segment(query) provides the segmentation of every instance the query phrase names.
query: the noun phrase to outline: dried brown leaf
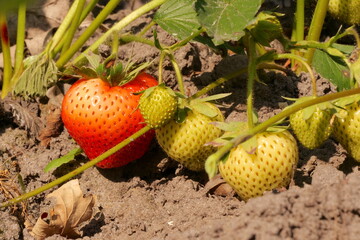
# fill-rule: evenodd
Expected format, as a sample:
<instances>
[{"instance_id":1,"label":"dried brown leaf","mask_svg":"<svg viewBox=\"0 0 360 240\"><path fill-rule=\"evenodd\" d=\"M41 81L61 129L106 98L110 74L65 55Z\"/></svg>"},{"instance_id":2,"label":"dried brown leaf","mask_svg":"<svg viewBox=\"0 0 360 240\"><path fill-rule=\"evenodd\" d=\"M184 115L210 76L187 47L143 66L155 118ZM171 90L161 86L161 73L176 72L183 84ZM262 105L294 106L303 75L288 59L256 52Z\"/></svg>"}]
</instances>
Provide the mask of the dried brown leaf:
<instances>
[{"instance_id":1,"label":"dried brown leaf","mask_svg":"<svg viewBox=\"0 0 360 240\"><path fill-rule=\"evenodd\" d=\"M37 136L38 136L40 130L42 125L42 122L40 118L30 111L27 107L23 107L20 103L10 98L5 98L4 101L5 108L7 108L6 105L7 105L11 112L14 118L14 120L20 127L24 127L27 131L28 129L32 135Z\"/></svg>"},{"instance_id":2,"label":"dried brown leaf","mask_svg":"<svg viewBox=\"0 0 360 240\"><path fill-rule=\"evenodd\" d=\"M49 114L46 119L46 124L45 128L41 129L38 139L40 140L40 144L43 146L48 146L52 137L55 137L60 135L61 134L62 126L63 125L61 119L61 110L53 105L53 108L51 109Z\"/></svg>"},{"instance_id":3,"label":"dried brown leaf","mask_svg":"<svg viewBox=\"0 0 360 240\"><path fill-rule=\"evenodd\" d=\"M88 220L92 217L94 207L96 200L95 196L89 195L84 197L83 193L80 188L78 180L76 179L67 183L47 196L47 198L53 198L56 200L56 204L50 211L42 213L33 228L30 228L30 232L36 239L41 240L49 236L56 234L69 238L76 238L81 236L78 228L81 223Z\"/></svg>"}]
</instances>

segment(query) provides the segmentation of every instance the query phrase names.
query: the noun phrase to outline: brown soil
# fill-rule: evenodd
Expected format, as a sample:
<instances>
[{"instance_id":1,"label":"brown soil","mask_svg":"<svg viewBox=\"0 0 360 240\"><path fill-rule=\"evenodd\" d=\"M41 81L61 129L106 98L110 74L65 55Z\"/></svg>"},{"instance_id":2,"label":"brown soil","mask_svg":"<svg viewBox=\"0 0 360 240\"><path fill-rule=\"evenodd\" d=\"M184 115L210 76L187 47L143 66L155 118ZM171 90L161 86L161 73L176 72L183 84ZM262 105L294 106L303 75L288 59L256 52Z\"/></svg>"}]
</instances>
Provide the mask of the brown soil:
<instances>
[{"instance_id":1,"label":"brown soil","mask_svg":"<svg viewBox=\"0 0 360 240\"><path fill-rule=\"evenodd\" d=\"M208 181L206 174L191 172L167 157L154 141L152 148L145 156L121 168L106 170L92 168L77 176L83 191L97 196L99 211L93 219L82 226L83 239L130 239L242 239L246 240L261 239L355 239L360 239L360 174L357 163L349 157L339 144L330 139L321 148L310 151L300 146L300 160L294 176L294 181L288 189L280 192L269 192L262 196L245 202L240 200L222 185L222 189L207 185ZM0 177L1 189L7 190L9 194L1 193L0 201L5 201L9 195L15 196L22 191L17 176L22 177L26 191L30 191L47 183L79 166L87 160L85 156L78 156L76 160L65 165L50 173L44 173L43 168L52 160L64 155L76 145L64 129L59 136L51 138L48 146L43 146L32 134L32 129L25 129L23 123L10 115L9 102L3 101L0 105ZM187 93L192 94L210 82L245 65L246 59L241 56L220 57L201 44L192 43L175 53L184 75ZM262 121L278 113L289 102L281 97L298 97L310 94L310 81L305 73L298 77L291 73L286 74L264 73L264 84L257 83L255 94L255 106ZM44 211L48 210L49 204L43 197L54 189L29 199L25 205L20 205L16 208L0 209L0 239L33 239L24 225L24 211L26 217L33 221ZM218 102L228 121L239 121L245 119L245 78L241 77L230 81L212 93L233 92L231 97ZM124 60L131 58L140 62L152 60L158 56L158 50L135 43L122 46L119 51ZM54 114L47 102L35 102L14 101L29 110L33 117L44 122L46 117ZM175 78L170 63L165 63L164 80L169 86L176 88ZM324 94L334 90L328 81L318 78L318 94ZM159 37L164 44L170 44L174 42L172 37L159 29ZM127 28L136 31L142 24L150 19L151 13ZM149 71L156 76L157 61ZM113 15L113 19L124 15L124 11L120 11ZM65 239L58 235L47 239Z\"/></svg>"}]
</instances>

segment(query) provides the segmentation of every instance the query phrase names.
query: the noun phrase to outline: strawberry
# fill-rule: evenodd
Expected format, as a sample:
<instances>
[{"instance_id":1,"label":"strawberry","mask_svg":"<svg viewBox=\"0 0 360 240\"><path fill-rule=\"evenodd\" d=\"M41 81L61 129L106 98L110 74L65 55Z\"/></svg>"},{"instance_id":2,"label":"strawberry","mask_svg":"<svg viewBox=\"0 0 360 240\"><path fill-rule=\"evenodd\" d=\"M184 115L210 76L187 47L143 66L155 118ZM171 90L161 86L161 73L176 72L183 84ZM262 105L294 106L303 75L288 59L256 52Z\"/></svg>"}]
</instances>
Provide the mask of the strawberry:
<instances>
[{"instance_id":1,"label":"strawberry","mask_svg":"<svg viewBox=\"0 0 360 240\"><path fill-rule=\"evenodd\" d=\"M221 122L225 120L221 112L215 105L205 102L204 104L214 112L211 117L199 112L195 109L189 111L185 119L182 123L179 123L174 120L170 120L167 124L157 129L156 130L156 137L160 146L171 158L179 162L189 169L195 171L200 171L204 170L204 163L208 156L216 151L215 146L205 146L205 144L220 136L223 131L211 124L211 122L219 121Z\"/></svg>"},{"instance_id":2,"label":"strawberry","mask_svg":"<svg viewBox=\"0 0 360 240\"><path fill-rule=\"evenodd\" d=\"M64 97L62 104L62 110L61 114L63 122L69 133L84 151L89 158L93 159L122 141L139 130L144 127L144 120L140 112L137 108L140 96L133 94L157 85L157 81L151 75L144 73L140 73L132 80L121 86L112 86L107 82L99 78L85 79L81 79L74 83ZM119 167L141 157L147 150L154 136L154 131L150 131L145 134L116 153L96 165L101 168L108 168Z\"/></svg>"},{"instance_id":3,"label":"strawberry","mask_svg":"<svg viewBox=\"0 0 360 240\"><path fill-rule=\"evenodd\" d=\"M140 111L149 127L153 128L157 128L162 126L172 119L173 119L176 112L178 104L175 93L170 89L161 84L161 85L149 88L141 95L139 103L139 107Z\"/></svg>"},{"instance_id":4,"label":"strawberry","mask_svg":"<svg viewBox=\"0 0 360 240\"><path fill-rule=\"evenodd\" d=\"M328 11L334 18L338 19L343 22L349 24L360 24L360 14L359 16L360 8L360 0L330 0L329 3L328 7Z\"/></svg>"},{"instance_id":5,"label":"strawberry","mask_svg":"<svg viewBox=\"0 0 360 240\"><path fill-rule=\"evenodd\" d=\"M269 191L278 188L285 187L289 184L298 161L298 150L296 141L292 135L286 130L279 132L265 132L257 134L256 136L257 145L252 154L246 151L243 144L241 144L231 150L227 159L219 163L219 171L224 180L231 185L238 195L244 200L245 200L262 195L265 191Z\"/></svg>"},{"instance_id":6,"label":"strawberry","mask_svg":"<svg viewBox=\"0 0 360 240\"><path fill-rule=\"evenodd\" d=\"M359 101L354 101L354 102L345 106L345 110L340 110L340 111L334 121L334 128L333 133L334 137L347 151L355 160L360 162L360 108Z\"/></svg>"},{"instance_id":7,"label":"strawberry","mask_svg":"<svg viewBox=\"0 0 360 240\"><path fill-rule=\"evenodd\" d=\"M320 105L316 105L302 110L298 111L290 116L290 124L297 138L303 146L310 149L314 149L318 147L324 143L329 137L332 131L332 122L331 120L333 115L330 109Z\"/></svg>"}]
</instances>

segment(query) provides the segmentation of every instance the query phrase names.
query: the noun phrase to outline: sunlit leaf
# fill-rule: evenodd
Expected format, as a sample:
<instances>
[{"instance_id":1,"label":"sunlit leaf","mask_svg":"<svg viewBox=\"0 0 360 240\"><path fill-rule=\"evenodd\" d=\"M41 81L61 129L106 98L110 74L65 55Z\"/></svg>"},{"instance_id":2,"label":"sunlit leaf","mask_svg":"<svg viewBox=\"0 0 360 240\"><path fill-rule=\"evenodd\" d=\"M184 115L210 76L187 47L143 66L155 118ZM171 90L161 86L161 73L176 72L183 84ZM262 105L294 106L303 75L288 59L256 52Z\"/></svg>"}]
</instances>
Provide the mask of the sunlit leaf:
<instances>
[{"instance_id":1,"label":"sunlit leaf","mask_svg":"<svg viewBox=\"0 0 360 240\"><path fill-rule=\"evenodd\" d=\"M337 86L339 91L346 90L344 89L349 89L353 86L350 77L350 70L346 64L341 58L332 56L321 50L315 50L313 61L313 65L316 71L323 77L327 79L335 85Z\"/></svg>"},{"instance_id":2,"label":"sunlit leaf","mask_svg":"<svg viewBox=\"0 0 360 240\"><path fill-rule=\"evenodd\" d=\"M198 14L199 21L205 28L208 34L212 37L215 44L219 45L226 41L235 40L239 40L244 34L244 28L253 20L255 15L260 7L263 0L231 0L233 1L225 0L197 0L195 5L195 9Z\"/></svg>"},{"instance_id":3,"label":"sunlit leaf","mask_svg":"<svg viewBox=\"0 0 360 240\"><path fill-rule=\"evenodd\" d=\"M154 21L162 28L176 37L181 40L188 37L193 33L198 30L201 26L198 21L193 5L194 1L192 0L170 0L166 2L159 8L154 17Z\"/></svg>"},{"instance_id":4,"label":"sunlit leaf","mask_svg":"<svg viewBox=\"0 0 360 240\"><path fill-rule=\"evenodd\" d=\"M70 152L63 156L57 159L53 160L44 168L44 172L48 172L49 171L57 168L62 165L67 163L75 159L75 157L83 152L81 148L74 148L76 149L72 149Z\"/></svg>"}]
</instances>

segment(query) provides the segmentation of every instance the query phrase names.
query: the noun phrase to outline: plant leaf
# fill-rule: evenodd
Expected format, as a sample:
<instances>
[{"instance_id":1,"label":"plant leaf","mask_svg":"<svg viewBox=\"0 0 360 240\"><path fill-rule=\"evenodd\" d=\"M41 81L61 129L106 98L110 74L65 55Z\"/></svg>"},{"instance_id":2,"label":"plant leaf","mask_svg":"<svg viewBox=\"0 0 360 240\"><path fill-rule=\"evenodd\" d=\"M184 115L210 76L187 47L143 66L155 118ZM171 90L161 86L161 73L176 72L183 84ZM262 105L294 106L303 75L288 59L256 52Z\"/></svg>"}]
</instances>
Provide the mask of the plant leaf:
<instances>
[{"instance_id":1,"label":"plant leaf","mask_svg":"<svg viewBox=\"0 0 360 240\"><path fill-rule=\"evenodd\" d=\"M47 90L49 86L57 81L58 79L57 73L58 71L54 60L49 58L47 55L41 54L43 55L34 56L24 61L29 64L19 78L14 88L14 93L21 95L26 99L30 97L41 96L45 96Z\"/></svg>"},{"instance_id":2,"label":"plant leaf","mask_svg":"<svg viewBox=\"0 0 360 240\"><path fill-rule=\"evenodd\" d=\"M78 229L79 224L90 219L93 213L93 207L95 206L96 200L95 196L89 195L84 197L84 195L80 187L78 179L76 179L68 182L48 195L47 198L53 198L56 200L56 204L50 211L42 213L33 227L29 227L30 233L38 239L44 239L55 234L59 234L64 237L71 238L75 238L80 237L80 233Z\"/></svg>"},{"instance_id":3,"label":"plant leaf","mask_svg":"<svg viewBox=\"0 0 360 240\"><path fill-rule=\"evenodd\" d=\"M235 41L240 39L244 34L244 28L252 21L254 17L261 5L262 1L263 0L197 0L195 4L195 9L198 14L198 18L200 23L206 28L208 34L213 37L213 41L215 45L219 45L226 41L234 40Z\"/></svg>"},{"instance_id":4,"label":"plant leaf","mask_svg":"<svg viewBox=\"0 0 360 240\"><path fill-rule=\"evenodd\" d=\"M154 21L162 28L166 31L170 33L177 38L181 40L186 38L190 36L201 27L200 23L199 23L193 6L194 0L170 0L161 5L161 6L156 13L154 17Z\"/></svg>"},{"instance_id":5,"label":"plant leaf","mask_svg":"<svg viewBox=\"0 0 360 240\"><path fill-rule=\"evenodd\" d=\"M215 117L219 114L218 113L215 109L210 107L207 103L203 102L190 102L192 103L190 105L192 109L202 114L211 118Z\"/></svg>"},{"instance_id":6,"label":"plant leaf","mask_svg":"<svg viewBox=\"0 0 360 240\"><path fill-rule=\"evenodd\" d=\"M221 94L217 94L201 98L194 99L193 101L196 102L207 102L216 100L224 98L229 96L233 93L223 93Z\"/></svg>"},{"instance_id":7,"label":"plant leaf","mask_svg":"<svg viewBox=\"0 0 360 240\"><path fill-rule=\"evenodd\" d=\"M335 85L337 86L339 91L351 88L353 84L350 78L350 70L346 64L342 59L338 57L332 56L321 50L316 49L314 54L313 65L316 71L323 77L327 79Z\"/></svg>"},{"instance_id":8,"label":"plant leaf","mask_svg":"<svg viewBox=\"0 0 360 240\"><path fill-rule=\"evenodd\" d=\"M70 152L63 156L57 159L52 160L44 169L44 172L48 172L53 169L57 168L62 165L67 163L75 159L75 157L83 152L84 151L80 148L74 148L76 149L72 149Z\"/></svg>"},{"instance_id":9,"label":"plant leaf","mask_svg":"<svg viewBox=\"0 0 360 240\"><path fill-rule=\"evenodd\" d=\"M279 21L275 15L269 13L263 12L261 12L257 15L255 23L247 27L250 31L251 35L255 38L255 40L265 46L270 46L270 42L274 40L275 39L283 40L283 33L280 21Z\"/></svg>"}]
</instances>

